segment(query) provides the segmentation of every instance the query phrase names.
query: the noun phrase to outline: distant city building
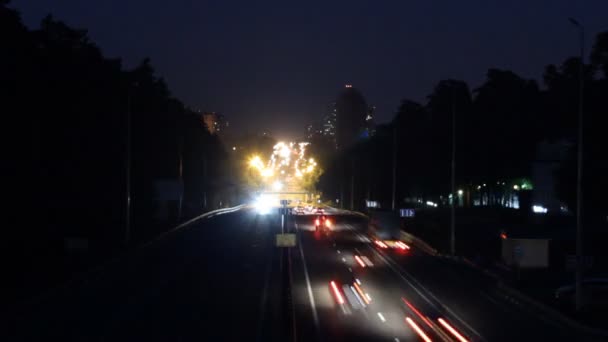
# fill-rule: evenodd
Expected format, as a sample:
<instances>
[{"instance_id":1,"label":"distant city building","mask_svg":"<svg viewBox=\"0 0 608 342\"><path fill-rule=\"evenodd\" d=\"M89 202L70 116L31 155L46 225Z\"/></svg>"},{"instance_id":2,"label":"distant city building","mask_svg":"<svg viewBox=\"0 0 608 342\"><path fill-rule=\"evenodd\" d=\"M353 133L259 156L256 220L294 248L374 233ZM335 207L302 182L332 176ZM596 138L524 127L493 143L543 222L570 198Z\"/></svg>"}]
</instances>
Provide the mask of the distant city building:
<instances>
[{"instance_id":1,"label":"distant city building","mask_svg":"<svg viewBox=\"0 0 608 342\"><path fill-rule=\"evenodd\" d=\"M204 112L201 116L203 122L209 133L218 135L222 134L226 131L229 126L229 122L225 120L225 118L222 114L214 112Z\"/></svg>"},{"instance_id":2,"label":"distant city building","mask_svg":"<svg viewBox=\"0 0 608 342\"><path fill-rule=\"evenodd\" d=\"M307 126L306 137L309 141L311 141L323 136L323 129L322 124L316 123L314 123Z\"/></svg>"},{"instance_id":3,"label":"distant city building","mask_svg":"<svg viewBox=\"0 0 608 342\"><path fill-rule=\"evenodd\" d=\"M324 116L323 121L322 128L323 126L322 132L323 136L335 147L337 147L336 140L337 111L336 107L336 103L333 103L328 106L328 113Z\"/></svg>"},{"instance_id":4,"label":"distant city building","mask_svg":"<svg viewBox=\"0 0 608 342\"><path fill-rule=\"evenodd\" d=\"M359 91L348 83L345 88L336 101L336 144L338 149L342 149L347 148L355 143L360 138L368 135L367 126L367 118L369 114L369 109L365 99Z\"/></svg>"}]
</instances>

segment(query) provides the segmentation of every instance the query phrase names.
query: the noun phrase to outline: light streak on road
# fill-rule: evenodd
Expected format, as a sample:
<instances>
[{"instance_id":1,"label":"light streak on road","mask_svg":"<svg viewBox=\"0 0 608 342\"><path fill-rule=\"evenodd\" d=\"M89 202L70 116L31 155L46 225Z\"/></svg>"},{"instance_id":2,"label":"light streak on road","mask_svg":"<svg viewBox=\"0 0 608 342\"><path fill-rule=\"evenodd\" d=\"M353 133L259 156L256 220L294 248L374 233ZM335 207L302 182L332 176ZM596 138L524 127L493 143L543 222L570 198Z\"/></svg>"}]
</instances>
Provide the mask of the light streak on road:
<instances>
[{"instance_id":1,"label":"light streak on road","mask_svg":"<svg viewBox=\"0 0 608 342\"><path fill-rule=\"evenodd\" d=\"M368 299L366 295L362 290L360 286L356 283L354 283L354 286L356 290L357 290L359 294L363 299L365 302L365 303L369 305L371 301L371 299Z\"/></svg>"},{"instance_id":2,"label":"light streak on road","mask_svg":"<svg viewBox=\"0 0 608 342\"><path fill-rule=\"evenodd\" d=\"M361 259L359 256L356 256L354 257L357 262L361 267L365 268L366 266L366 265Z\"/></svg>"},{"instance_id":3,"label":"light streak on road","mask_svg":"<svg viewBox=\"0 0 608 342\"><path fill-rule=\"evenodd\" d=\"M357 278L355 280L358 285L361 285L361 281Z\"/></svg>"},{"instance_id":4,"label":"light streak on road","mask_svg":"<svg viewBox=\"0 0 608 342\"><path fill-rule=\"evenodd\" d=\"M422 320L432 329L433 327L433 325L410 303L404 298L402 298L403 302Z\"/></svg>"},{"instance_id":5,"label":"light streak on road","mask_svg":"<svg viewBox=\"0 0 608 342\"><path fill-rule=\"evenodd\" d=\"M461 342L468 342L468 340L464 337L446 321L442 318L438 318L438 322L446 329L455 337Z\"/></svg>"},{"instance_id":6,"label":"light streak on road","mask_svg":"<svg viewBox=\"0 0 608 342\"><path fill-rule=\"evenodd\" d=\"M386 322L386 320L382 313L380 312L377 313L377 314L380 319L382 322Z\"/></svg>"},{"instance_id":7,"label":"light streak on road","mask_svg":"<svg viewBox=\"0 0 608 342\"><path fill-rule=\"evenodd\" d=\"M400 248L403 250L409 250L410 248L410 246L406 244L401 241L397 241L395 244Z\"/></svg>"},{"instance_id":8,"label":"light streak on road","mask_svg":"<svg viewBox=\"0 0 608 342\"><path fill-rule=\"evenodd\" d=\"M384 242L379 240L375 240L375 244L382 248L388 248L388 247Z\"/></svg>"},{"instance_id":9,"label":"light streak on road","mask_svg":"<svg viewBox=\"0 0 608 342\"><path fill-rule=\"evenodd\" d=\"M342 305L344 304L344 300L339 290L334 281L331 281L330 284L335 295L336 299L340 305Z\"/></svg>"},{"instance_id":10,"label":"light streak on road","mask_svg":"<svg viewBox=\"0 0 608 342\"><path fill-rule=\"evenodd\" d=\"M369 258L365 256L362 256L362 259L368 267L373 267L373 264Z\"/></svg>"},{"instance_id":11,"label":"light streak on road","mask_svg":"<svg viewBox=\"0 0 608 342\"><path fill-rule=\"evenodd\" d=\"M406 317L406 321L415 332L426 342L432 342L432 341L425 333L410 317Z\"/></svg>"},{"instance_id":12,"label":"light streak on road","mask_svg":"<svg viewBox=\"0 0 608 342\"><path fill-rule=\"evenodd\" d=\"M366 307L366 305L353 286L350 286L350 289L353 293L360 305L364 308Z\"/></svg>"}]
</instances>

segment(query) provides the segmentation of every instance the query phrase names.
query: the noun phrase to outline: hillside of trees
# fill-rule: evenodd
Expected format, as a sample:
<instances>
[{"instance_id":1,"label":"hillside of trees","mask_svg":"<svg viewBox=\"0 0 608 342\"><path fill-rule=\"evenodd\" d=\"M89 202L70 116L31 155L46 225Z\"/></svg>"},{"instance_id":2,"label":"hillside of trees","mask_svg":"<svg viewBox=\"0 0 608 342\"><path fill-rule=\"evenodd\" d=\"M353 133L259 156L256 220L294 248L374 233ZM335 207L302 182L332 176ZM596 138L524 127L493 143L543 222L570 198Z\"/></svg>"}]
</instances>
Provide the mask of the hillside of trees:
<instances>
[{"instance_id":1,"label":"hillside of trees","mask_svg":"<svg viewBox=\"0 0 608 342\"><path fill-rule=\"evenodd\" d=\"M7 0L0 2L0 40L2 47L0 58L0 110L3 120L5 188L4 201L7 214L3 226L9 237L4 239L10 259L9 271L44 282L43 272L50 277L61 277L61 268L69 258L65 238L78 238L87 243L85 256L77 262L88 262L152 236L186 218L204 211L205 197L212 198L224 187L227 156L218 138L208 132L197 113L189 109L172 95L165 81L156 74L150 60L146 58L134 69L125 69L119 59L107 59L84 30L72 28L49 15L42 20L39 28L29 29L23 24L18 13L9 7ZM154 183L159 180L168 180L183 184L179 209L175 203L170 209L169 219L158 221L158 193ZM128 242L125 238L127 159L131 163L131 235ZM129 119L131 148L130 158L126 155ZM27 283L15 276L16 283Z\"/></svg>"}]
</instances>

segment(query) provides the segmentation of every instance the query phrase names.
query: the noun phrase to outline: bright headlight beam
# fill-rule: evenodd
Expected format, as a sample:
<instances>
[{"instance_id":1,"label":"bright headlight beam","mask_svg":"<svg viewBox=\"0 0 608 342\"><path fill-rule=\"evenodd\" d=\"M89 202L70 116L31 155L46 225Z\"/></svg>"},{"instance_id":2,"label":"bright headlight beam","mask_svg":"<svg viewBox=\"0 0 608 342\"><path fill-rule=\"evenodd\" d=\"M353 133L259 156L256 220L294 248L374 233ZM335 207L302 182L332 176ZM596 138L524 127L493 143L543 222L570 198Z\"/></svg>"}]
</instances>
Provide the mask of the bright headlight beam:
<instances>
[{"instance_id":1,"label":"bright headlight beam","mask_svg":"<svg viewBox=\"0 0 608 342\"><path fill-rule=\"evenodd\" d=\"M353 284L355 288L361 297L365 302L365 303L369 305L371 301L371 300L367 294L364 294L364 293L361 288L357 283L355 283Z\"/></svg>"},{"instance_id":2,"label":"bright headlight beam","mask_svg":"<svg viewBox=\"0 0 608 342\"><path fill-rule=\"evenodd\" d=\"M455 337L461 342L468 342L468 340L464 337L455 329L447 322L442 318L438 318L438 322L446 329Z\"/></svg>"},{"instance_id":3,"label":"bright headlight beam","mask_svg":"<svg viewBox=\"0 0 608 342\"><path fill-rule=\"evenodd\" d=\"M359 303L364 309L366 306L364 302L357 292L352 285L351 287L350 285L350 289Z\"/></svg>"},{"instance_id":4,"label":"bright headlight beam","mask_svg":"<svg viewBox=\"0 0 608 342\"><path fill-rule=\"evenodd\" d=\"M362 261L360 257L355 255L355 257L354 257L357 262L361 267L365 268L366 266L366 264Z\"/></svg>"},{"instance_id":5,"label":"bright headlight beam","mask_svg":"<svg viewBox=\"0 0 608 342\"><path fill-rule=\"evenodd\" d=\"M415 332L426 342L432 342L432 341L425 333L410 317L406 317L406 321Z\"/></svg>"},{"instance_id":6,"label":"bright headlight beam","mask_svg":"<svg viewBox=\"0 0 608 342\"><path fill-rule=\"evenodd\" d=\"M344 304L344 300L335 282L331 280L330 284L335 295L336 299L340 305L342 305Z\"/></svg>"}]
</instances>

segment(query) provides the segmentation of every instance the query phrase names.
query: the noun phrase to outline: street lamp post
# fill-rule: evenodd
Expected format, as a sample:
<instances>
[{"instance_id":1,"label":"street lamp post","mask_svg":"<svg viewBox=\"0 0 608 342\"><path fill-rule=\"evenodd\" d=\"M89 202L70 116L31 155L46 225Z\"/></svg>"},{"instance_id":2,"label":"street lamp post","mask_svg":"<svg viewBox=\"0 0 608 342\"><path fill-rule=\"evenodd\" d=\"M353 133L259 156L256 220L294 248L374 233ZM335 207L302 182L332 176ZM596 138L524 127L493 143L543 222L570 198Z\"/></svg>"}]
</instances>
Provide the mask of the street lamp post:
<instances>
[{"instance_id":1,"label":"street lamp post","mask_svg":"<svg viewBox=\"0 0 608 342\"><path fill-rule=\"evenodd\" d=\"M125 221L125 228L124 243L127 244L129 243L131 231L131 86L129 85L127 92L127 119L126 146L126 166L125 170L126 182L126 195L125 202L126 206Z\"/></svg>"},{"instance_id":2,"label":"street lamp post","mask_svg":"<svg viewBox=\"0 0 608 342\"><path fill-rule=\"evenodd\" d=\"M394 123L392 136L393 140L392 153L392 198L391 207L392 211L395 211L396 205L396 184L397 178L396 174L397 164L397 128L396 123Z\"/></svg>"},{"instance_id":3,"label":"street lamp post","mask_svg":"<svg viewBox=\"0 0 608 342\"><path fill-rule=\"evenodd\" d=\"M582 234L583 230L582 215L582 199L583 193L582 186L583 164L583 111L584 79L584 28L579 22L572 18L568 20L579 30L580 48L579 81L578 127L577 162L576 194L577 192L576 203L576 255L575 290L575 307L576 311L581 311L583 304L583 290L582 286L583 270L582 260L583 258L583 249Z\"/></svg>"},{"instance_id":4,"label":"street lamp post","mask_svg":"<svg viewBox=\"0 0 608 342\"><path fill-rule=\"evenodd\" d=\"M452 196L450 212L451 219L450 222L450 246L451 256L454 257L456 253L455 248L455 202L457 198L455 190L455 175L456 163L455 159L456 155L456 113L454 101L454 96L452 93L452 140L451 159L451 192ZM454 91L452 88L452 92Z\"/></svg>"}]
</instances>

